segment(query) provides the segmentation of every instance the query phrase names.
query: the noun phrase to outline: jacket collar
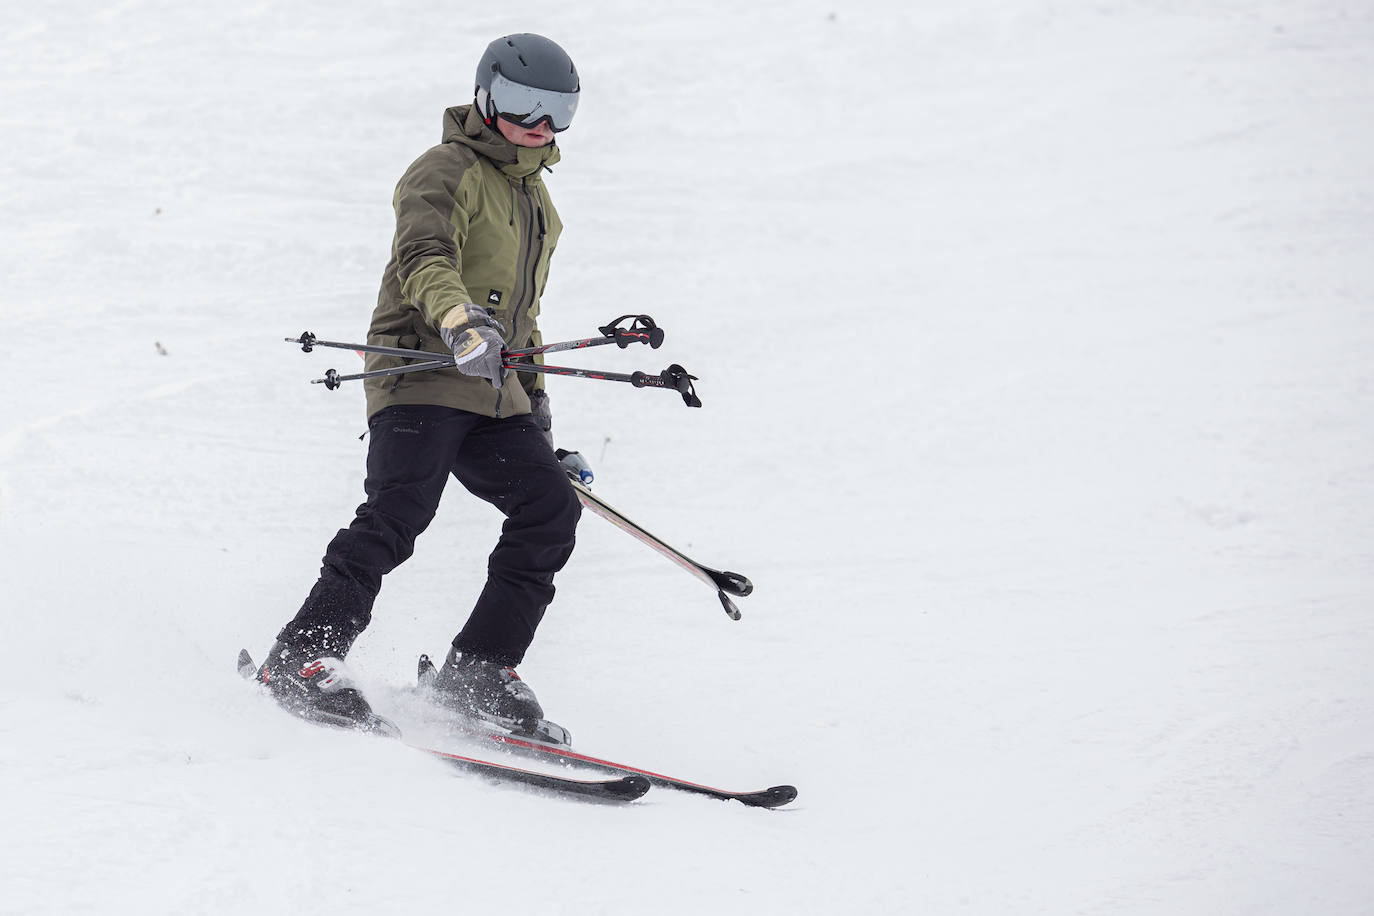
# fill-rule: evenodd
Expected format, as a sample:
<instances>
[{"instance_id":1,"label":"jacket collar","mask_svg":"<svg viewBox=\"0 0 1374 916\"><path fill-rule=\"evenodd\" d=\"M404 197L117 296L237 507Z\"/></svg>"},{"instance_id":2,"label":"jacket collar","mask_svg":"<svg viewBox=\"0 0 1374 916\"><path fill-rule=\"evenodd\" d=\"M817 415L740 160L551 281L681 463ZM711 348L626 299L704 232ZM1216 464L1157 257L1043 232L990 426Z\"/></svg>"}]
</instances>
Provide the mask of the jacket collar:
<instances>
[{"instance_id":1,"label":"jacket collar","mask_svg":"<svg viewBox=\"0 0 1374 916\"><path fill-rule=\"evenodd\" d=\"M519 179L537 175L541 169L560 161L561 156L556 142L544 147L532 148L517 146L483 122L474 105L449 107L444 114L442 139L444 143L453 142L463 144L494 163L506 176Z\"/></svg>"}]
</instances>

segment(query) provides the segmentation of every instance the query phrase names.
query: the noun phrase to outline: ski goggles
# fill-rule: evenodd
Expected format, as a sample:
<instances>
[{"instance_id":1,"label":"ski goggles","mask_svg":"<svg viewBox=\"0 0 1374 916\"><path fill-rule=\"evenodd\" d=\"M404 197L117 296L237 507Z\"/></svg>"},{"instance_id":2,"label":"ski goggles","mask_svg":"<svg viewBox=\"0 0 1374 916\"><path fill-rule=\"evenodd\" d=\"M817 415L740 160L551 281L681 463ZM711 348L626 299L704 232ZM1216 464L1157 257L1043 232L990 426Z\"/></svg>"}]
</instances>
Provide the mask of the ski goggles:
<instances>
[{"instance_id":1,"label":"ski goggles","mask_svg":"<svg viewBox=\"0 0 1374 916\"><path fill-rule=\"evenodd\" d=\"M532 128L547 120L555 133L568 129L578 104L579 92L561 92L536 88L513 82L497 71L492 73L492 80L489 94L491 103L498 115L525 128Z\"/></svg>"}]
</instances>

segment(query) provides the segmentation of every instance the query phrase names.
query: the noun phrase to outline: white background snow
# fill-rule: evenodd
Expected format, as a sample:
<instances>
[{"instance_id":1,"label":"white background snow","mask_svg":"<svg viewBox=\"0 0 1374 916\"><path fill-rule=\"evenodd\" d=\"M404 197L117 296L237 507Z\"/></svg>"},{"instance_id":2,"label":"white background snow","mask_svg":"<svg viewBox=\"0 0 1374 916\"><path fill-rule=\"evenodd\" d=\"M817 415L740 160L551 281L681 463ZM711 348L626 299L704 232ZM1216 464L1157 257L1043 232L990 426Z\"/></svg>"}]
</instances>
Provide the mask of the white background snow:
<instances>
[{"instance_id":1,"label":"white background snow","mask_svg":"<svg viewBox=\"0 0 1374 916\"><path fill-rule=\"evenodd\" d=\"M469 913L1374 913L1374 9L1336 0L641 3L102 3L56 0L0 13L0 565L0 913L460 912ZM475 60L489 39L514 30L548 33L573 53L586 91L550 185L567 227L544 302L546 338L582 337L616 314L647 311L668 331L663 350L596 350L570 362L628 371L681 362L699 376L700 412L668 394L571 379L551 383L559 442L592 458L603 497L703 562L748 574L758 586L733 624L704 587L592 514L523 673L584 750L736 789L795 782L801 798L775 813L658 790L628 808L599 807L488 785L389 743L309 728L279 713L233 673L240 645L259 656L310 588L325 544L362 497L362 392L307 384L352 354L303 354L281 340L304 329L344 341L363 337L392 234L391 189L408 162L438 140L443 107L468 101ZM475 598L500 519L454 486L412 561L390 578L349 663L382 705L412 678L416 653L441 654Z\"/></svg>"}]
</instances>

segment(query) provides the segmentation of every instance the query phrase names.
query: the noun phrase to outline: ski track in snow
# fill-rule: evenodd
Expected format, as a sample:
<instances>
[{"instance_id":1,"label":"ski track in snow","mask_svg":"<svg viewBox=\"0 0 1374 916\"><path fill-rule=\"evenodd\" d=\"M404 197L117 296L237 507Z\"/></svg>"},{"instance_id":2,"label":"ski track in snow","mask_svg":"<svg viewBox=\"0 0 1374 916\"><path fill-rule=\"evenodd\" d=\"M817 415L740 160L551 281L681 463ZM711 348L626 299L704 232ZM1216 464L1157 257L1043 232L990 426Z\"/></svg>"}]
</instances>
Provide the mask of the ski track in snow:
<instances>
[{"instance_id":1,"label":"ski track in snow","mask_svg":"<svg viewBox=\"0 0 1374 916\"><path fill-rule=\"evenodd\" d=\"M467 9L437 27L432 5L298 2L227 6L65 0L8 14L0 38L1 275L0 546L6 663L0 675L0 913L222 913L310 906L338 914L442 909L554 913L1358 913L1374 902L1374 434L1374 180L1374 13L1332 0L1220 0L1198 4L1099 2L552 4ZM663 393L568 379L551 383L559 442L593 459L599 493L696 559L751 576L757 587L732 623L702 585L590 514L524 673L582 751L737 790L795 782L798 802L774 813L658 790L626 808L586 805L457 775L399 744L311 729L275 711L233 672L240 645L259 656L311 585L322 549L362 496L362 392L306 384L353 358L284 345L304 328L338 341L363 337L392 232L390 194L404 167L437 139L443 107L463 103L472 66L491 37L526 29L554 36L575 56L587 92L550 183L565 224L541 318L547 340L581 337L616 314L646 311L668 332L663 350L594 350L566 362L626 371L681 362L699 377L700 412ZM390 578L349 664L366 690L400 706L419 652L440 657L476 593L500 519L453 487L411 561Z\"/></svg>"}]
</instances>

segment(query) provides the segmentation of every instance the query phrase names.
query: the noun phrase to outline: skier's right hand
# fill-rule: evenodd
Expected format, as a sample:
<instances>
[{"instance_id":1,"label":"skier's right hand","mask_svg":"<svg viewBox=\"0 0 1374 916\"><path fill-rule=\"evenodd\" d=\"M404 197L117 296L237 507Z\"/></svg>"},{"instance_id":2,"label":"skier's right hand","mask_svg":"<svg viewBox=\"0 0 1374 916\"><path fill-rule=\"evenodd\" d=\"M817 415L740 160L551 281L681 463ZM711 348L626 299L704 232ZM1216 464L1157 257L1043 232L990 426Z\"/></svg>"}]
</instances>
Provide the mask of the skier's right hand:
<instances>
[{"instance_id":1,"label":"skier's right hand","mask_svg":"<svg viewBox=\"0 0 1374 916\"><path fill-rule=\"evenodd\" d=\"M464 374L488 379L497 390L502 386L505 372L502 366L502 351L504 343L501 324L483 310L471 304L465 304L454 309L446 316L440 328L441 337L452 350L458 370Z\"/></svg>"}]
</instances>

